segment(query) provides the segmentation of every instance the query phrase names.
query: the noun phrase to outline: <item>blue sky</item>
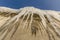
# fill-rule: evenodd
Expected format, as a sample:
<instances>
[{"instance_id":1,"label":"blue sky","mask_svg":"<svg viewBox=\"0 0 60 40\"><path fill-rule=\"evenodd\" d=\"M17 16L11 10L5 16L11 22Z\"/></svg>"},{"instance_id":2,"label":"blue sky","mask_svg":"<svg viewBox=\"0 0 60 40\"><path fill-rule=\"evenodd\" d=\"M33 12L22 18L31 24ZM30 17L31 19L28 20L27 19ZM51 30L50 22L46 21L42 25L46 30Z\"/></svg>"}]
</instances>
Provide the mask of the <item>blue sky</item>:
<instances>
[{"instance_id":1,"label":"blue sky","mask_svg":"<svg viewBox=\"0 0 60 40\"><path fill-rule=\"evenodd\" d=\"M37 8L50 10L56 10L60 11L60 0L0 0L0 6L4 6L12 8L16 8L16 9L28 6L33 6Z\"/></svg>"}]
</instances>

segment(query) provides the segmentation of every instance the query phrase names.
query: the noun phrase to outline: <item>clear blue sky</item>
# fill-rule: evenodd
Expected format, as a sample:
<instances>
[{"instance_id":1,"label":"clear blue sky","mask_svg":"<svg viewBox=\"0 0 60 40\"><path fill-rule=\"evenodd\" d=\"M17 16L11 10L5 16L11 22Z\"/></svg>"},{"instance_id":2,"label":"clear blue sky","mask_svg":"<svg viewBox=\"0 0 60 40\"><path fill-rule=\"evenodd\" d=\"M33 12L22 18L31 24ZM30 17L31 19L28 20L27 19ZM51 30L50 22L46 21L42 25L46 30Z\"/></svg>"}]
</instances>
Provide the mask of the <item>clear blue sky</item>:
<instances>
[{"instance_id":1,"label":"clear blue sky","mask_svg":"<svg viewBox=\"0 0 60 40\"><path fill-rule=\"evenodd\" d=\"M17 8L16 9L28 6L32 6L42 9L55 10L59 10L60 12L60 0L0 0L0 6L4 6L13 8Z\"/></svg>"}]
</instances>

